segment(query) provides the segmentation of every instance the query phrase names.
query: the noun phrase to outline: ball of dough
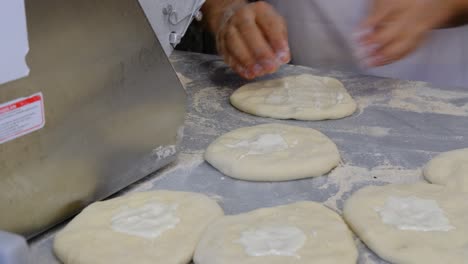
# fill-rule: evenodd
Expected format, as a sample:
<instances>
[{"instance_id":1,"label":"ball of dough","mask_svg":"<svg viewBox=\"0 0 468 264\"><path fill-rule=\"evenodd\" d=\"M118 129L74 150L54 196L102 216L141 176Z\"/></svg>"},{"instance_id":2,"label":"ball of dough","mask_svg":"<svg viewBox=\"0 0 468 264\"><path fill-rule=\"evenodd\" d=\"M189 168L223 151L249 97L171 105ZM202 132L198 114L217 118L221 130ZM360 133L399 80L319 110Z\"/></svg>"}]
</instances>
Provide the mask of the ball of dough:
<instances>
[{"instance_id":1,"label":"ball of dough","mask_svg":"<svg viewBox=\"0 0 468 264\"><path fill-rule=\"evenodd\" d=\"M203 231L213 220L223 215L223 211L216 202L202 194L168 191L156 191L154 192L144 192L131 194L102 202L97 202L87 207L77 216L61 231L56 236L54 242L54 250L59 259L66 264L98 264L119 263L126 264L130 263L147 264L161 263L168 264L184 264L189 263L193 255L194 250Z\"/></svg>"},{"instance_id":2,"label":"ball of dough","mask_svg":"<svg viewBox=\"0 0 468 264\"><path fill-rule=\"evenodd\" d=\"M230 132L220 137L210 144L205 153L205 159L216 168L225 174L234 178L253 181L281 181L320 176L328 172L339 164L340 157L337 147L328 137L314 129L278 124L265 124L256 126L241 128Z\"/></svg>"},{"instance_id":3,"label":"ball of dough","mask_svg":"<svg viewBox=\"0 0 468 264\"><path fill-rule=\"evenodd\" d=\"M346 201L344 209L344 217L352 229L365 244L382 258L392 263L436 264L445 263L468 263L468 194L460 192L454 192L440 186L426 183L417 183L408 185L391 185L366 187L358 191Z\"/></svg>"},{"instance_id":4,"label":"ball of dough","mask_svg":"<svg viewBox=\"0 0 468 264\"><path fill-rule=\"evenodd\" d=\"M338 119L351 115L357 110L357 104L348 93L341 82L336 79L327 77L322 77L306 74L296 76L291 76L279 79L263 81L246 84L234 92L230 98L231 104L240 110L254 115L273 118L282 119L315 120Z\"/></svg>"},{"instance_id":5,"label":"ball of dough","mask_svg":"<svg viewBox=\"0 0 468 264\"><path fill-rule=\"evenodd\" d=\"M429 162L424 169L424 175L427 180L432 183L447 186L451 189L466 192L468 192L468 148L446 152L439 155Z\"/></svg>"},{"instance_id":6,"label":"ball of dough","mask_svg":"<svg viewBox=\"0 0 468 264\"><path fill-rule=\"evenodd\" d=\"M194 257L195 264L285 264L307 264L356 263L358 254L352 235L350 231L340 216L331 210L315 202L300 202L292 204L269 208L258 209L247 213L219 218L203 235L197 247Z\"/></svg>"}]
</instances>

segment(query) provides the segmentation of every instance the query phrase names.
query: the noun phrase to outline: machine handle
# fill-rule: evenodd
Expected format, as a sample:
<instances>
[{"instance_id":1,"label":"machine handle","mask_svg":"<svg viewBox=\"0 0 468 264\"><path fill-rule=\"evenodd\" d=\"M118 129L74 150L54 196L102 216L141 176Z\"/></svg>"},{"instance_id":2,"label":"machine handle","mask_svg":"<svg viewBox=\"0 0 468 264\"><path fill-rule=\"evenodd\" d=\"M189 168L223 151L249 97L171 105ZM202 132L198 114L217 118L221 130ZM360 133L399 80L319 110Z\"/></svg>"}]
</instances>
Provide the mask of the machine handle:
<instances>
[{"instance_id":1,"label":"machine handle","mask_svg":"<svg viewBox=\"0 0 468 264\"><path fill-rule=\"evenodd\" d=\"M23 237L16 234L6 232L0 230L0 264L29 264L29 249L26 241Z\"/></svg>"}]
</instances>

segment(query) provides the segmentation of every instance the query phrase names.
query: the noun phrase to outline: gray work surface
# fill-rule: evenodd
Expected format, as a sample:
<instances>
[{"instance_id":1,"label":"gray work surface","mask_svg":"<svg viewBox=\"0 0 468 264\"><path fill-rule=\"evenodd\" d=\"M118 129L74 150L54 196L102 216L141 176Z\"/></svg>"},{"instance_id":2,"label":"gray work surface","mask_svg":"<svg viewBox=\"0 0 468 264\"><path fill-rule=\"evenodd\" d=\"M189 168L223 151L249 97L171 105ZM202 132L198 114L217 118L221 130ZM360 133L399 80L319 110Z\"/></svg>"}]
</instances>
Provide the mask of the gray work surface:
<instances>
[{"instance_id":1,"label":"gray work surface","mask_svg":"<svg viewBox=\"0 0 468 264\"><path fill-rule=\"evenodd\" d=\"M344 119L315 122L290 120L279 120L257 117L238 111L229 104L229 96L237 88L246 83L227 68L218 57L189 53L174 53L171 59L188 94L188 104L184 136L177 161L160 171L129 187L120 193L162 189L189 191L205 193L217 199L227 214L236 214L262 207L269 207L304 200L320 202L341 213L344 201L354 192L363 186L422 181L421 169L432 157L441 152L468 147L468 88L437 88L425 83L404 81L366 76L350 73L324 71L302 67L286 66L269 78L306 73L334 77L342 81L359 105L359 110L352 116ZM282 123L318 129L329 137L337 144L342 156L342 163L326 176L295 181L274 183L257 183L234 180L222 174L202 160L204 150L215 138L229 131L242 127L273 122ZM58 263L54 257L51 248L54 234L60 227L30 242L34 258L40 264ZM378 258L357 240L360 251L359 263L386 263Z\"/></svg>"}]
</instances>

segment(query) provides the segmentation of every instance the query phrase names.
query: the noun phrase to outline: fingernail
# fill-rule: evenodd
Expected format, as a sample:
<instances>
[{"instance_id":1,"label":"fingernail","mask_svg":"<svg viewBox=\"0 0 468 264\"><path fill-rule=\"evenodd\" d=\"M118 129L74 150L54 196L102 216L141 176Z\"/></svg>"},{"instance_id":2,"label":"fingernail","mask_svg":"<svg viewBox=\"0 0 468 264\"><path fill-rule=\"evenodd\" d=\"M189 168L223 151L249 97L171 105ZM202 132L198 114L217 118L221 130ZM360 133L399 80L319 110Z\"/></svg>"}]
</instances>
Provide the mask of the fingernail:
<instances>
[{"instance_id":1,"label":"fingernail","mask_svg":"<svg viewBox=\"0 0 468 264\"><path fill-rule=\"evenodd\" d=\"M373 43L375 44L370 44L365 46L364 48L366 52L370 54L370 53L374 53L376 51L380 48L380 45Z\"/></svg>"},{"instance_id":2,"label":"fingernail","mask_svg":"<svg viewBox=\"0 0 468 264\"><path fill-rule=\"evenodd\" d=\"M284 50L282 51L277 52L276 57L278 61L282 64L288 63L290 60L290 55L289 51Z\"/></svg>"},{"instance_id":3,"label":"fingernail","mask_svg":"<svg viewBox=\"0 0 468 264\"><path fill-rule=\"evenodd\" d=\"M376 55L374 58L374 63L376 64L380 64L385 62L386 60L386 58L380 55Z\"/></svg>"},{"instance_id":4,"label":"fingernail","mask_svg":"<svg viewBox=\"0 0 468 264\"><path fill-rule=\"evenodd\" d=\"M371 44L369 45L358 45L356 49L355 54L358 59L363 59L374 55L374 53L378 50L380 46L376 44Z\"/></svg>"},{"instance_id":5,"label":"fingernail","mask_svg":"<svg viewBox=\"0 0 468 264\"><path fill-rule=\"evenodd\" d=\"M253 76L254 75L256 76L259 75L263 72L263 67L259 64L255 64L252 69Z\"/></svg>"},{"instance_id":6,"label":"fingernail","mask_svg":"<svg viewBox=\"0 0 468 264\"><path fill-rule=\"evenodd\" d=\"M364 60L364 59L369 56L368 55L367 51L362 47L358 47L357 49L356 47L355 54L356 58L360 60Z\"/></svg>"},{"instance_id":7,"label":"fingernail","mask_svg":"<svg viewBox=\"0 0 468 264\"><path fill-rule=\"evenodd\" d=\"M369 28L363 28L358 30L353 33L352 32L352 37L356 39L360 39L365 36L368 35L373 32L373 29Z\"/></svg>"},{"instance_id":8,"label":"fingernail","mask_svg":"<svg viewBox=\"0 0 468 264\"><path fill-rule=\"evenodd\" d=\"M255 74L250 71L246 71L246 74L244 75L246 79L247 79L251 80L255 78Z\"/></svg>"},{"instance_id":9,"label":"fingernail","mask_svg":"<svg viewBox=\"0 0 468 264\"><path fill-rule=\"evenodd\" d=\"M255 66L251 66L253 67L247 67L249 68L245 69L245 73L244 75L247 79L251 79L255 78L256 75L255 70Z\"/></svg>"},{"instance_id":10,"label":"fingernail","mask_svg":"<svg viewBox=\"0 0 468 264\"><path fill-rule=\"evenodd\" d=\"M238 65L233 69L238 73L236 74L238 74L244 78L248 78L249 74L250 76L251 74L248 69L242 66Z\"/></svg>"},{"instance_id":11,"label":"fingernail","mask_svg":"<svg viewBox=\"0 0 468 264\"><path fill-rule=\"evenodd\" d=\"M289 45L287 40L282 40L280 46L281 44L282 49L287 50L285 49L289 50Z\"/></svg>"},{"instance_id":12,"label":"fingernail","mask_svg":"<svg viewBox=\"0 0 468 264\"><path fill-rule=\"evenodd\" d=\"M262 65L263 69L267 71L268 72L272 71L273 70L277 67L277 63L273 60L264 60L259 63Z\"/></svg>"},{"instance_id":13,"label":"fingernail","mask_svg":"<svg viewBox=\"0 0 468 264\"><path fill-rule=\"evenodd\" d=\"M241 75L245 75L247 71L246 70L244 67L240 66L235 66L235 71Z\"/></svg>"},{"instance_id":14,"label":"fingernail","mask_svg":"<svg viewBox=\"0 0 468 264\"><path fill-rule=\"evenodd\" d=\"M361 61L363 66L366 68L368 68L373 67L372 63L372 59L366 58L368 59L364 59Z\"/></svg>"},{"instance_id":15,"label":"fingernail","mask_svg":"<svg viewBox=\"0 0 468 264\"><path fill-rule=\"evenodd\" d=\"M386 59L382 56L381 55L377 55L375 56L374 56L364 60L363 63L368 67L375 67L380 65L385 62Z\"/></svg>"}]
</instances>

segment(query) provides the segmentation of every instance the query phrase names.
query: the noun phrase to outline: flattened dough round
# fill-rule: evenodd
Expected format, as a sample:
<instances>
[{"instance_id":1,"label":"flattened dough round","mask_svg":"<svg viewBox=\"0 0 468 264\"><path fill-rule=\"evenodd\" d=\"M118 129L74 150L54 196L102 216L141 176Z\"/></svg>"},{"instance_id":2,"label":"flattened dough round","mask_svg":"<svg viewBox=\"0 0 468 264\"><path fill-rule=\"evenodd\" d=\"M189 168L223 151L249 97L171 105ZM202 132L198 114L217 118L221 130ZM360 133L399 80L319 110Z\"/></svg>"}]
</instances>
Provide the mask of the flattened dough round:
<instances>
[{"instance_id":1,"label":"flattened dough round","mask_svg":"<svg viewBox=\"0 0 468 264\"><path fill-rule=\"evenodd\" d=\"M432 183L447 186L451 189L466 192L468 192L468 148L446 152L439 155L429 162L424 169L424 175L427 180Z\"/></svg>"},{"instance_id":2,"label":"flattened dough round","mask_svg":"<svg viewBox=\"0 0 468 264\"><path fill-rule=\"evenodd\" d=\"M87 207L77 216L61 231L56 236L54 242L54 251L60 260L66 264L126 264L130 263L147 264L161 263L168 264L185 264L190 262L197 243L204 229L217 218L223 215L223 211L216 202L202 194L170 191L156 191L135 193L102 202L97 202ZM170 227L162 230L158 236L148 237L115 230L113 226L116 217L123 213L128 213L128 210L134 211L133 216L125 217L124 221L133 221L133 229L141 229L146 235L155 231L157 224L153 221L161 221L161 226L165 223L173 223ZM172 218L162 218L161 214L145 212L145 208L154 204L171 206ZM145 221L134 221L135 217L148 217Z\"/></svg>"},{"instance_id":3,"label":"flattened dough round","mask_svg":"<svg viewBox=\"0 0 468 264\"><path fill-rule=\"evenodd\" d=\"M210 227L203 235L197 247L194 257L195 264L237 264L241 263L256 264L315 264L356 263L358 253L350 231L340 216L322 205L314 202L300 202L292 204L269 208L258 209L247 213L219 218ZM249 239L249 234L257 234L250 241L259 241L252 246L243 239Z\"/></svg>"},{"instance_id":4,"label":"flattened dough round","mask_svg":"<svg viewBox=\"0 0 468 264\"><path fill-rule=\"evenodd\" d=\"M352 229L365 244L382 258L392 263L417 264L421 263L430 264L451 263L468 264L468 194L460 192L454 192L440 186L426 183L417 183L408 185L391 185L366 187L358 191L346 201L344 209L344 217ZM382 214L382 208L386 208L389 198L394 200L421 199L424 204L436 203L447 223L431 212L418 210L412 210L408 203L401 203L398 215L394 220L398 221L400 225L395 225L390 222L385 223ZM413 224L424 225L426 229L432 227L432 231L428 229L424 231L414 229L411 225L410 215L415 216ZM443 224L441 229L437 230L432 226L436 224ZM447 229L443 231L446 226L452 227Z\"/></svg>"},{"instance_id":5,"label":"flattened dough round","mask_svg":"<svg viewBox=\"0 0 468 264\"><path fill-rule=\"evenodd\" d=\"M337 147L330 139L320 132L314 129L278 124L265 124L251 127L240 128L223 135L210 144L205 153L205 159L216 168L225 174L234 178L253 181L283 181L311 177L321 176L337 166L340 160L340 156Z\"/></svg>"},{"instance_id":6,"label":"flattened dough round","mask_svg":"<svg viewBox=\"0 0 468 264\"><path fill-rule=\"evenodd\" d=\"M357 107L356 103L348 93L341 82L336 79L327 77L321 77L308 74L286 77L284 78L250 83L241 87L232 94L230 98L231 104L240 110L254 115L279 119L315 120L338 119L351 115L356 111Z\"/></svg>"}]
</instances>

